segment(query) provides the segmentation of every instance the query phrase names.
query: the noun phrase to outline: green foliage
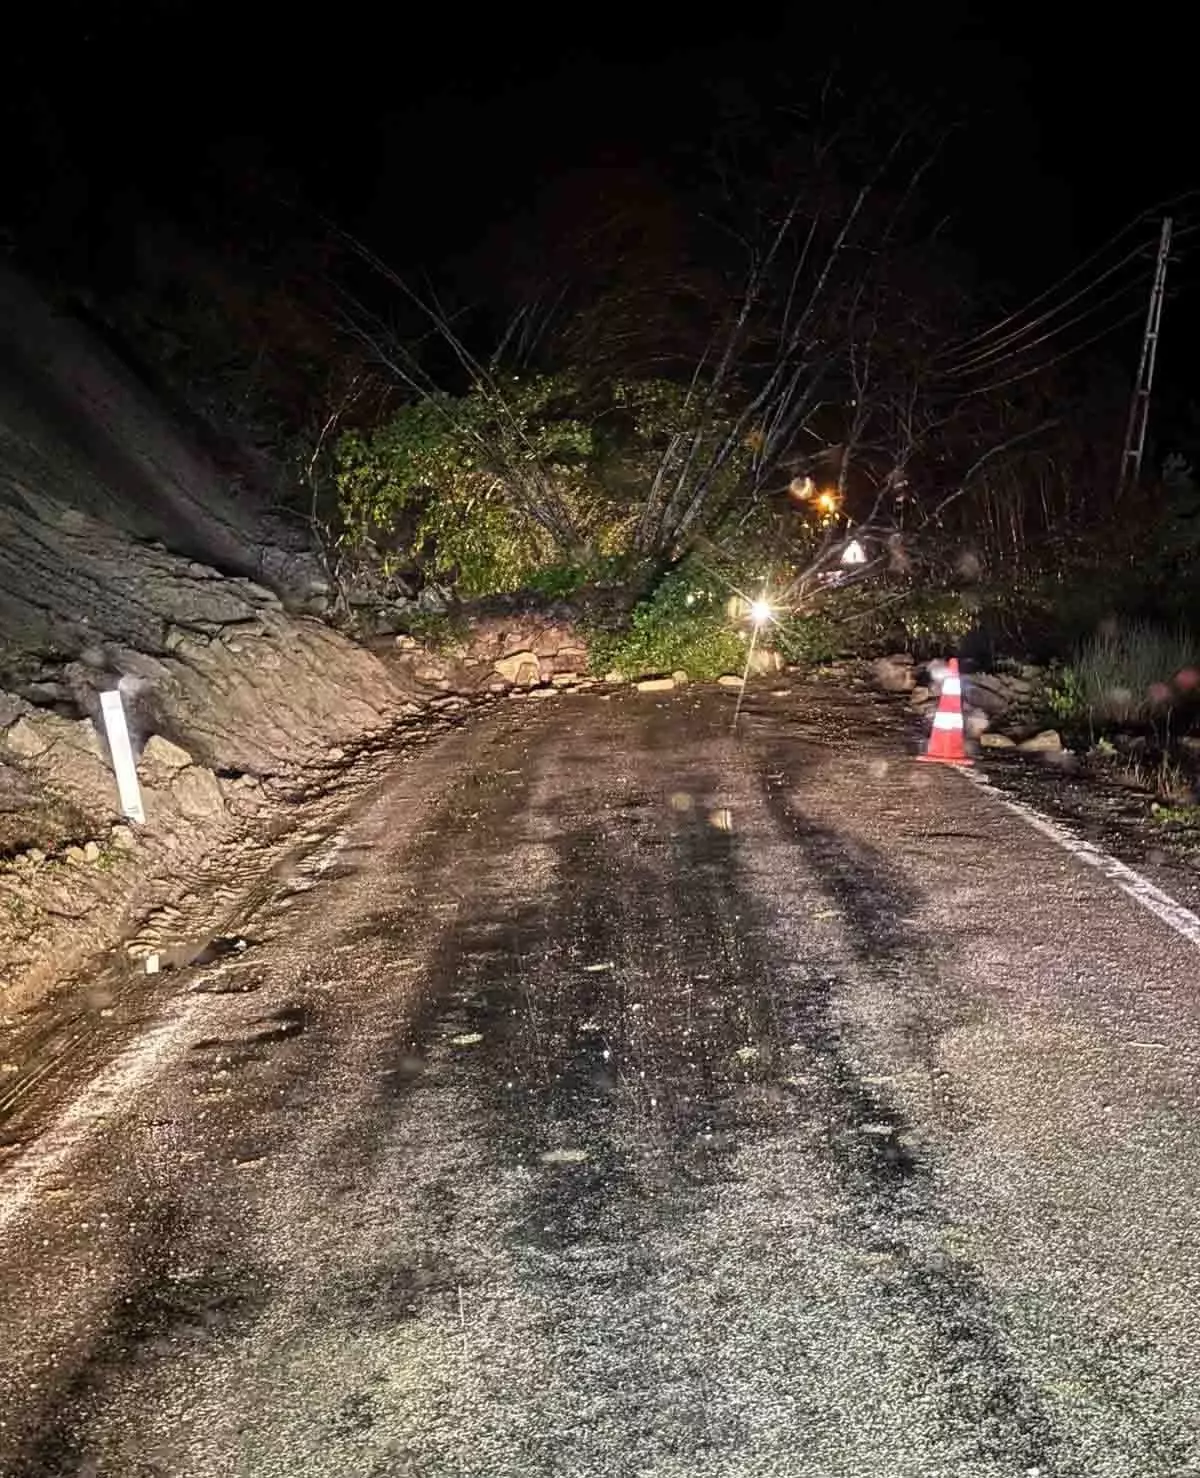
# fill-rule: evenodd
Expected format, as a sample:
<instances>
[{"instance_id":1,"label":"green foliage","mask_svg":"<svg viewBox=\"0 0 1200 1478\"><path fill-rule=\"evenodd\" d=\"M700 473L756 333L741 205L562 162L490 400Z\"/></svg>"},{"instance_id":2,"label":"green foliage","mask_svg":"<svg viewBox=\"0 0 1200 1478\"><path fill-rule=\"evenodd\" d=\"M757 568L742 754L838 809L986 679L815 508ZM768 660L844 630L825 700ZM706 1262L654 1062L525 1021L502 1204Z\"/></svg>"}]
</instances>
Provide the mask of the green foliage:
<instances>
[{"instance_id":1,"label":"green foliage","mask_svg":"<svg viewBox=\"0 0 1200 1478\"><path fill-rule=\"evenodd\" d=\"M954 651L963 637L972 629L978 618L978 605L960 591L931 589L913 586L906 590L897 604L895 615L913 646Z\"/></svg>"},{"instance_id":2,"label":"green foliage","mask_svg":"<svg viewBox=\"0 0 1200 1478\"><path fill-rule=\"evenodd\" d=\"M601 674L613 668L632 676L685 670L693 679L708 680L729 672L740 672L746 660L746 643L725 611L726 594L693 563L685 562L661 582L651 597L634 608L626 630L594 633L589 642L592 670Z\"/></svg>"},{"instance_id":3,"label":"green foliage","mask_svg":"<svg viewBox=\"0 0 1200 1478\"><path fill-rule=\"evenodd\" d=\"M405 633L420 641L431 650L437 652L448 652L466 643L470 635L468 624L463 617L453 612L447 613L428 612L408 614L404 620Z\"/></svg>"},{"instance_id":4,"label":"green foliage","mask_svg":"<svg viewBox=\"0 0 1200 1478\"><path fill-rule=\"evenodd\" d=\"M623 555L610 555L577 562L553 564L534 571L526 582L525 589L551 600L566 599L588 586L606 585L622 578L628 571L628 562Z\"/></svg>"},{"instance_id":5,"label":"green foliage","mask_svg":"<svg viewBox=\"0 0 1200 1478\"><path fill-rule=\"evenodd\" d=\"M422 562L437 575L452 577L466 595L519 589L537 570L591 544L603 549L613 544L613 512L588 473L596 446L593 426L570 411L579 394L575 383L565 376L510 377L478 382L466 396L430 395L406 405L371 434L347 433L337 444L337 479L347 541L356 546L375 546L387 562Z\"/></svg>"},{"instance_id":6,"label":"green foliage","mask_svg":"<svg viewBox=\"0 0 1200 1478\"><path fill-rule=\"evenodd\" d=\"M1193 669L1198 643L1184 627L1168 630L1143 621L1109 625L1080 645L1070 666L1055 674L1046 691L1053 712L1064 721L1087 722L1092 725L1147 723L1172 709L1184 695L1175 682L1181 673Z\"/></svg>"},{"instance_id":7,"label":"green foliage","mask_svg":"<svg viewBox=\"0 0 1200 1478\"><path fill-rule=\"evenodd\" d=\"M830 613L822 610L806 616L791 617L783 616L767 629L766 637L772 647L790 663L817 663L830 661L847 646L847 632Z\"/></svg>"},{"instance_id":8,"label":"green foliage","mask_svg":"<svg viewBox=\"0 0 1200 1478\"><path fill-rule=\"evenodd\" d=\"M1151 807L1151 813L1155 821L1160 824L1192 829L1200 828L1200 805L1193 804L1169 805L1154 803Z\"/></svg>"},{"instance_id":9,"label":"green foliage","mask_svg":"<svg viewBox=\"0 0 1200 1478\"><path fill-rule=\"evenodd\" d=\"M1058 667L1051 670L1047 675L1042 688L1042 701L1047 711L1062 724L1080 723L1088 718L1087 694L1082 679L1073 667Z\"/></svg>"}]
</instances>

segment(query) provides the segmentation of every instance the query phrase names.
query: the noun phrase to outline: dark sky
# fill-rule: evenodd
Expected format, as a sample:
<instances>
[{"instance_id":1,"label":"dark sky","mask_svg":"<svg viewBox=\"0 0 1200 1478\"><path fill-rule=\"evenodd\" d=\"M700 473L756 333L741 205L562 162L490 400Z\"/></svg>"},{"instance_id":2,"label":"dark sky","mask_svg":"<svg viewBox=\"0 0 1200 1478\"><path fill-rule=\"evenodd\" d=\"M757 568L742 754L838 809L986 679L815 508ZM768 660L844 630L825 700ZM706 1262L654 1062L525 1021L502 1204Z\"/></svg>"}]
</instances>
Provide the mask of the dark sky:
<instances>
[{"instance_id":1,"label":"dark sky","mask_svg":"<svg viewBox=\"0 0 1200 1478\"><path fill-rule=\"evenodd\" d=\"M751 96L803 103L830 68L846 91L869 97L895 91L955 129L928 184L929 197L952 237L985 271L1027 291L1048 282L1128 216L1192 182L1194 109L1188 52L1156 27L1047 24L1046 5L926 6L729 7L705 26L683 7L658 22L655 7L563 7L547 24L524 19L519 7L497 7L480 23L461 7L422 6L419 21L403 6L264 7L163 1L46 9L42 32L9 49L8 142L16 170L6 213L19 234L31 218L90 253L102 251L111 220L143 198L174 204L203 201L217 162L262 163L292 172L307 197L401 262L437 261L473 246L497 213L528 200L541 182L599 157L648 158L695 146L711 124L713 93L738 86Z\"/></svg>"}]
</instances>

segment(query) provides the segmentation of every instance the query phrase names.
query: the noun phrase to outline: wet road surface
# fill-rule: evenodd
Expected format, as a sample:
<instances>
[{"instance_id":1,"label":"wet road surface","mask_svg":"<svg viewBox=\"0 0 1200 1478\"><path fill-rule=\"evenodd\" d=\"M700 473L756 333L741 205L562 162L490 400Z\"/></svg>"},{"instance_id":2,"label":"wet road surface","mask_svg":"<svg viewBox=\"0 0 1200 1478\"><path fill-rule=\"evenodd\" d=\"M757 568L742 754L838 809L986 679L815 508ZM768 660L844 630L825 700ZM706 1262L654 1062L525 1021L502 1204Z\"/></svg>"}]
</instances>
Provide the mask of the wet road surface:
<instances>
[{"instance_id":1,"label":"wet road surface","mask_svg":"<svg viewBox=\"0 0 1200 1478\"><path fill-rule=\"evenodd\" d=\"M733 738L729 692L565 698L530 714L496 713L407 765L269 901L248 931L250 947L181 976L155 998L107 1063L44 1114L9 1126L10 1153L0 1163L0 1472L11 1475L411 1475L415 1478L640 1475L656 1478L1156 1478L1200 1474L1200 952L952 770L913 764L889 717L866 701L800 687L751 699Z\"/></svg>"}]
</instances>

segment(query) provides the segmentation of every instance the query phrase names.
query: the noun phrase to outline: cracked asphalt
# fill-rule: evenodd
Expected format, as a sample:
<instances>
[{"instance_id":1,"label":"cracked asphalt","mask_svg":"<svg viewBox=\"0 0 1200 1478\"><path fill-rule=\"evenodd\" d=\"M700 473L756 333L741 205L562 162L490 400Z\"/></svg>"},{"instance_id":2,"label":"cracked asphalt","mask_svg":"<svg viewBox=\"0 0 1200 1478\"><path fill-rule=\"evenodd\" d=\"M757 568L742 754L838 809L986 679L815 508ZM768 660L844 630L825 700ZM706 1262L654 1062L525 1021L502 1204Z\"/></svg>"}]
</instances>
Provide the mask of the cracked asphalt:
<instances>
[{"instance_id":1,"label":"cracked asphalt","mask_svg":"<svg viewBox=\"0 0 1200 1478\"><path fill-rule=\"evenodd\" d=\"M0 1472L9 1475L494 1478L540 1475L765 1478L1163 1478L1200 1474L1200 959L1194 946L951 769L913 764L891 713L859 695L798 685L754 691L733 736L730 692L565 697L522 714L511 704L407 762L267 900L245 931L249 947L158 983L80 1078L7 1124L0 1168Z\"/></svg>"}]
</instances>

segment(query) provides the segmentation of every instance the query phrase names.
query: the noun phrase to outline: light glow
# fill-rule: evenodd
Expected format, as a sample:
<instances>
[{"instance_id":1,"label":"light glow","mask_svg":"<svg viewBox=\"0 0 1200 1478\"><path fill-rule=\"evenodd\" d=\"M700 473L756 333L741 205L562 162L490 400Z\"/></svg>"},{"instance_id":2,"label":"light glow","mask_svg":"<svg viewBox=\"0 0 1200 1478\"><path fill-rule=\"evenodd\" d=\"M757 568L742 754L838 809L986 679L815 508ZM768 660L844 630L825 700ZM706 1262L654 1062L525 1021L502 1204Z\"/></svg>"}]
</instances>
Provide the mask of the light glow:
<instances>
[{"instance_id":1,"label":"light glow","mask_svg":"<svg viewBox=\"0 0 1200 1478\"><path fill-rule=\"evenodd\" d=\"M772 617L772 608L766 600L758 599L751 602L750 607L750 614L756 625L760 625Z\"/></svg>"}]
</instances>

